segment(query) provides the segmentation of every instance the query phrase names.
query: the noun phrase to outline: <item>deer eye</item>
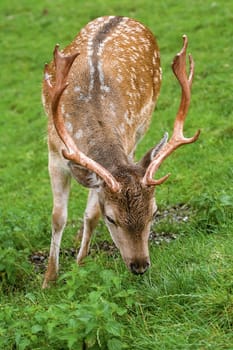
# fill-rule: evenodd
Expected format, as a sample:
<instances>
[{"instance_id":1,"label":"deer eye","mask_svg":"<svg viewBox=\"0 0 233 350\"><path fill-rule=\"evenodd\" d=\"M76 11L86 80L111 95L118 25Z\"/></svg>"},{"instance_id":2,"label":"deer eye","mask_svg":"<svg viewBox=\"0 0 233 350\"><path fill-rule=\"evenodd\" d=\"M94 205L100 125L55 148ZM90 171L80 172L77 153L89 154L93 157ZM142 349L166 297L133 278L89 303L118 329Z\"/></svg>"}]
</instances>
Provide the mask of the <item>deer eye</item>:
<instances>
[{"instance_id":1,"label":"deer eye","mask_svg":"<svg viewBox=\"0 0 233 350\"><path fill-rule=\"evenodd\" d=\"M116 225L116 223L111 217L106 215L106 218L108 222L114 225Z\"/></svg>"}]
</instances>

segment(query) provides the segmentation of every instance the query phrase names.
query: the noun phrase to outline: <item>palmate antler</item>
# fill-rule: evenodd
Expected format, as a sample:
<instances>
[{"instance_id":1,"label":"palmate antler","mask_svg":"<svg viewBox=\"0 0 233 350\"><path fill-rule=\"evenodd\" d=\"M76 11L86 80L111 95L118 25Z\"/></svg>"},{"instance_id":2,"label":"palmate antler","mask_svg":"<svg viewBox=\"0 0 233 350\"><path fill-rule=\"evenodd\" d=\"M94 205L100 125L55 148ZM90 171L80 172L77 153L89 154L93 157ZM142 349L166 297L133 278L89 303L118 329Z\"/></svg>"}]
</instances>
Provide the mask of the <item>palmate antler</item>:
<instances>
[{"instance_id":1,"label":"palmate antler","mask_svg":"<svg viewBox=\"0 0 233 350\"><path fill-rule=\"evenodd\" d=\"M158 180L153 179L153 176L160 166L163 161L176 149L182 145L191 143L195 142L198 138L200 133L199 129L192 138L185 138L183 135L183 129L184 123L188 110L190 103L191 93L191 89L194 72L194 62L191 55L189 55L190 71L189 75L187 78L186 67L186 54L188 43L188 38L184 34L183 38L184 42L182 50L176 55L173 61L172 67L173 71L179 82L181 86L182 91L181 100L178 112L175 120L173 132L172 136L169 141L154 158L148 167L144 176L143 181L143 185L159 185L165 181L169 177L170 173Z\"/></svg>"},{"instance_id":2,"label":"palmate antler","mask_svg":"<svg viewBox=\"0 0 233 350\"><path fill-rule=\"evenodd\" d=\"M79 150L74 141L70 135L67 131L65 126L63 117L59 110L59 102L62 95L64 91L68 86L67 79L68 74L73 63L75 59L79 54L79 52L69 56L63 55L59 50L59 45L56 45L54 51L55 76L55 80L54 87L51 83L47 63L44 70L45 76L45 80L49 89L49 93L51 98L51 107L54 125L59 136L65 145L68 151L64 149L62 151L63 156L67 159L72 161L96 173L99 177L103 179L110 189L114 192L118 192L120 189L120 185L110 172L99 164L87 156Z\"/></svg>"}]
</instances>

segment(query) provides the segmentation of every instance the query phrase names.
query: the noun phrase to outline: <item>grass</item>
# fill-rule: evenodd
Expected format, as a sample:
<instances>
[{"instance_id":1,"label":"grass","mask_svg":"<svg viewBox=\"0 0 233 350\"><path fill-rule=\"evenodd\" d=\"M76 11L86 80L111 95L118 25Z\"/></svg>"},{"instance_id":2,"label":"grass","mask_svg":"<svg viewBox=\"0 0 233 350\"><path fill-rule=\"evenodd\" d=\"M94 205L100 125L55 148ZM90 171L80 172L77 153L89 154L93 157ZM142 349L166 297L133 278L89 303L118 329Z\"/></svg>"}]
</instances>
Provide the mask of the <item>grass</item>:
<instances>
[{"instance_id":1,"label":"grass","mask_svg":"<svg viewBox=\"0 0 233 350\"><path fill-rule=\"evenodd\" d=\"M0 221L0 348L11 349L139 349L155 350L192 349L233 349L233 267L232 248L233 244L232 203L233 120L232 103L233 80L232 59L233 52L232 37L233 4L229 1L172 1L158 2L137 0L133 2L110 0L82 1L77 4L75 0L62 1L8 1L2 0L0 6L1 65L0 102ZM187 136L191 135L200 127L202 131L200 139L197 143L178 150L161 168L160 174L171 172L173 177L156 191L156 197L161 211L181 203L188 203L188 222L176 222L165 218L158 223L154 230L161 233L175 232L179 239L157 245L152 242L150 248L153 265L149 273L141 278L136 278L128 273L118 254L111 256L103 251L95 252L88 258L85 266L78 270L71 258L63 254L61 258L61 276L56 287L45 291L40 290L43 275L35 270L29 259L30 255L37 251L48 252L50 241L50 216L52 199L47 171L46 122L40 101L43 63L50 60L54 44L59 42L63 48L90 19L107 14L114 14L134 17L146 24L156 35L161 51L163 74L163 86L150 130L138 147L138 158L167 131L171 132L173 122L180 98L179 88L170 68L170 62L181 47L184 32L189 38L189 49L196 61L196 71L192 93L192 102L185 130ZM87 196L87 191L74 183L69 208L69 219L62 246L68 248L73 245L73 235L80 226ZM110 240L104 226L100 223L95 240L97 244L103 239Z\"/></svg>"}]
</instances>

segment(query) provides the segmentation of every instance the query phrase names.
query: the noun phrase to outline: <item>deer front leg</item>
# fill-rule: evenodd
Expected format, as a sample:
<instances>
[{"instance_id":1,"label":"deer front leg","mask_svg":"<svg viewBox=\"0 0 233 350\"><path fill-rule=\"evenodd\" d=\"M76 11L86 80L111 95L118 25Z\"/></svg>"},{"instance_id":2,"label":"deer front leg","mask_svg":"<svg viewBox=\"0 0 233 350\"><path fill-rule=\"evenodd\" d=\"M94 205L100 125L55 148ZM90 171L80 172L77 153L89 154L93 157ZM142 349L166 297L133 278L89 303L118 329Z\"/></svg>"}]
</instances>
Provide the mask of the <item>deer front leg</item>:
<instances>
[{"instance_id":1,"label":"deer front leg","mask_svg":"<svg viewBox=\"0 0 233 350\"><path fill-rule=\"evenodd\" d=\"M98 198L97 194L95 190L90 190L88 198L87 206L85 211L83 228L81 245L77 258L77 264L81 264L83 258L87 256L89 251L90 241L93 231L95 228L98 222L101 213L99 205Z\"/></svg>"},{"instance_id":2,"label":"deer front leg","mask_svg":"<svg viewBox=\"0 0 233 350\"><path fill-rule=\"evenodd\" d=\"M51 281L55 281L57 277L59 266L59 259L60 245L63 231L65 227L67 219L67 207L69 195L70 187L70 174L64 167L61 160L55 159L50 156L49 163L49 170L53 195L52 227L52 236L51 241L49 258L48 265L43 283L42 288L46 288Z\"/></svg>"}]
</instances>

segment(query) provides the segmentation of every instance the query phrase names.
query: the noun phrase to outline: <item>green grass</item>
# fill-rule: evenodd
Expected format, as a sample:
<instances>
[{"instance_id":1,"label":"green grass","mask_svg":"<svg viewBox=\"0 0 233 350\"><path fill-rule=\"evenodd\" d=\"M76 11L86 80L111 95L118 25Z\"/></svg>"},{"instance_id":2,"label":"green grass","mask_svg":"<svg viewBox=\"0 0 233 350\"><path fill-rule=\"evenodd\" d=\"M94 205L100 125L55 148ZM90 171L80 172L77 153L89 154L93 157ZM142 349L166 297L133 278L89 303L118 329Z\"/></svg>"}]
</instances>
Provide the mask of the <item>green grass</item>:
<instances>
[{"instance_id":1,"label":"green grass","mask_svg":"<svg viewBox=\"0 0 233 350\"><path fill-rule=\"evenodd\" d=\"M0 280L0 349L81 349L96 349L207 350L233 349L233 226L232 222L233 158L233 111L232 107L233 73L232 64L233 50L232 39L233 5L230 1L193 1L183 0L176 2L169 0L161 2L136 0L132 3L128 0L62 1L2 0L0 6L1 71L0 92ZM159 232L174 232L179 238L171 242L158 245L150 243L152 266L148 274L140 278L130 275L118 254L111 256L106 252L92 253L84 267L78 269L72 259L63 254L61 258L61 276L56 287L45 291L41 290L43 274L36 272L29 259L30 255L37 251L48 252L50 241L50 215L52 202L47 167L46 122L40 100L43 64L51 59L53 47L58 41L63 48L90 19L107 14L130 16L138 19L151 28L157 38L161 51L163 74L163 85L150 130L140 144L137 153L138 158L167 131L171 133L173 122L180 99L180 91L169 64L182 45L182 34L187 34L189 38L189 49L196 62L195 77L192 92L192 101L185 129L186 136L190 136L200 127L202 131L198 143L180 149L165 162L158 174L172 173L171 178L156 190L156 197L161 211L180 203L187 203L189 220L185 222L176 222L165 218L154 228ZM69 219L62 246L68 248L72 246L74 233L80 226L88 192L74 182L69 207ZM110 239L104 225L100 224L95 239L97 243L104 239Z\"/></svg>"}]
</instances>

